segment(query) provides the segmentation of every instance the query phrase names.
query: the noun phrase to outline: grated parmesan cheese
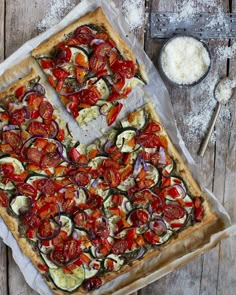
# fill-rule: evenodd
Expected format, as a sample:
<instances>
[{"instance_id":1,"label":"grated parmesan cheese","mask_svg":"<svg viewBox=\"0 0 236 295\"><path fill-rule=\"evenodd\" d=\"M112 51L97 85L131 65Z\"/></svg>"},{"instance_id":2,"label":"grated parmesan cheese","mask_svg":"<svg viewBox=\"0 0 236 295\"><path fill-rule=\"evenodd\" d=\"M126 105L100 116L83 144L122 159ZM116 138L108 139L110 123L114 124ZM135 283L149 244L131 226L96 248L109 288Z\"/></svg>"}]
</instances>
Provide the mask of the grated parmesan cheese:
<instances>
[{"instance_id":1,"label":"grated parmesan cheese","mask_svg":"<svg viewBox=\"0 0 236 295\"><path fill-rule=\"evenodd\" d=\"M205 75L209 68L210 64L210 57L208 52L204 46L201 42L191 37L178 37L173 39L168 43L164 47L161 56L161 64L164 72L169 79L178 84L187 85L192 84L197 81Z\"/></svg>"},{"instance_id":2,"label":"grated parmesan cheese","mask_svg":"<svg viewBox=\"0 0 236 295\"><path fill-rule=\"evenodd\" d=\"M234 90L234 89L236 86L236 81L229 78L225 78L220 81L216 87L215 94L216 99L222 104L226 104L231 97L232 97Z\"/></svg>"},{"instance_id":3,"label":"grated parmesan cheese","mask_svg":"<svg viewBox=\"0 0 236 295\"><path fill-rule=\"evenodd\" d=\"M38 23L37 27L39 31L40 33L49 29L53 26L59 23L64 16L76 5L73 5L71 0L51 0L49 1L48 2L48 7L47 12L42 20Z\"/></svg>"},{"instance_id":4,"label":"grated parmesan cheese","mask_svg":"<svg viewBox=\"0 0 236 295\"><path fill-rule=\"evenodd\" d=\"M127 22L128 22L129 26L131 31L134 31L140 28L141 28L144 23L145 13L144 15L144 10L145 2L142 0L123 0L123 2L121 8L122 12L123 12Z\"/></svg>"}]
</instances>

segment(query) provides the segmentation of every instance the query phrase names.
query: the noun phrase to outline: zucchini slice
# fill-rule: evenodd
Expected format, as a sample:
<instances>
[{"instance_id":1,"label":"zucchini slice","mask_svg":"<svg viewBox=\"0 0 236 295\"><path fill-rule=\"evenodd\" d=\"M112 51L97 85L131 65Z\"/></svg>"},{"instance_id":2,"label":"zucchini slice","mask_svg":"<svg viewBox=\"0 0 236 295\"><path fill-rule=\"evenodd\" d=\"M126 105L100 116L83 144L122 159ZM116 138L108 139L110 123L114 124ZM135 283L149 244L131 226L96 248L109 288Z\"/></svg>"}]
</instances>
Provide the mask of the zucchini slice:
<instances>
[{"instance_id":1,"label":"zucchini slice","mask_svg":"<svg viewBox=\"0 0 236 295\"><path fill-rule=\"evenodd\" d=\"M150 163L147 163L146 161L145 166L146 172L147 176L146 174L146 179L151 179L153 180L153 184L149 187L153 187L157 185L160 179L160 174L158 170L155 166Z\"/></svg>"},{"instance_id":2,"label":"zucchini slice","mask_svg":"<svg viewBox=\"0 0 236 295\"><path fill-rule=\"evenodd\" d=\"M141 111L134 112L132 118L132 120L123 120L122 119L121 124L123 128L130 127L134 127L138 129L142 129L146 124L146 116L144 110L139 110Z\"/></svg>"},{"instance_id":3,"label":"zucchini slice","mask_svg":"<svg viewBox=\"0 0 236 295\"><path fill-rule=\"evenodd\" d=\"M52 262L52 261L47 258L47 255L41 253L41 256L44 261L46 264L50 269L55 269L59 267Z\"/></svg>"},{"instance_id":4,"label":"zucchini slice","mask_svg":"<svg viewBox=\"0 0 236 295\"><path fill-rule=\"evenodd\" d=\"M104 261L104 265L103 265L105 269L109 271L110 270L109 267L109 260L112 260L113 264L113 268L112 271L119 271L122 266L123 265L125 260L122 258L116 255L112 254L108 255L106 259Z\"/></svg>"},{"instance_id":5,"label":"zucchini slice","mask_svg":"<svg viewBox=\"0 0 236 295\"><path fill-rule=\"evenodd\" d=\"M77 46L69 46L70 49L72 54L71 59L71 63L72 61L75 65L76 64L75 60L77 55L80 54L83 56L85 62L89 64L89 58L87 53L85 49L81 47Z\"/></svg>"},{"instance_id":6,"label":"zucchini slice","mask_svg":"<svg viewBox=\"0 0 236 295\"><path fill-rule=\"evenodd\" d=\"M123 192L127 192L130 188L135 186L136 185L134 177L131 174L125 181L121 182L117 188L119 190Z\"/></svg>"},{"instance_id":7,"label":"zucchini slice","mask_svg":"<svg viewBox=\"0 0 236 295\"><path fill-rule=\"evenodd\" d=\"M84 270L82 266L80 266L74 269L72 274L65 273L61 268L50 268L49 271L50 276L52 280L56 287L64 291L71 292L75 291L83 282L85 277Z\"/></svg>"},{"instance_id":8,"label":"zucchini slice","mask_svg":"<svg viewBox=\"0 0 236 295\"><path fill-rule=\"evenodd\" d=\"M110 90L111 88L109 82L104 78L101 78L95 83L94 84L100 93L101 95L100 99L103 100L108 100L106 99L110 96L111 90Z\"/></svg>"},{"instance_id":9,"label":"zucchini slice","mask_svg":"<svg viewBox=\"0 0 236 295\"><path fill-rule=\"evenodd\" d=\"M126 153L130 153L138 149L141 146L137 143L136 142L133 146L132 140L136 138L136 132L134 129L130 128L126 128L126 129L119 133L116 138L116 145L120 150L122 152Z\"/></svg>"},{"instance_id":10,"label":"zucchini slice","mask_svg":"<svg viewBox=\"0 0 236 295\"><path fill-rule=\"evenodd\" d=\"M103 204L103 208L106 215L108 218L113 215L112 214L109 210L109 208L113 207L111 208L117 207L112 201L112 195L111 195L107 197ZM124 195L122 195L123 199L121 204L122 205L118 206L119 210L120 208L123 212L128 213L131 209L132 211L132 206L130 200Z\"/></svg>"},{"instance_id":11,"label":"zucchini slice","mask_svg":"<svg viewBox=\"0 0 236 295\"><path fill-rule=\"evenodd\" d=\"M36 188L33 183L35 182L33 181L44 179L47 177L43 175L33 175L29 177L28 177L26 181L26 183L30 184L31 185ZM41 192L37 190L37 195L36 200L38 199L41 193L39 193Z\"/></svg>"},{"instance_id":12,"label":"zucchini slice","mask_svg":"<svg viewBox=\"0 0 236 295\"><path fill-rule=\"evenodd\" d=\"M18 195L11 200L10 205L11 208L14 213L18 216L22 213L26 212L30 209L31 205L31 200L30 198L23 195Z\"/></svg>"},{"instance_id":13,"label":"zucchini slice","mask_svg":"<svg viewBox=\"0 0 236 295\"><path fill-rule=\"evenodd\" d=\"M88 264L83 264L85 276L85 279L88 279L96 275L99 271L101 267L101 261L97 260L94 260L94 259ZM87 253L86 255L88 255Z\"/></svg>"},{"instance_id":14,"label":"zucchini slice","mask_svg":"<svg viewBox=\"0 0 236 295\"><path fill-rule=\"evenodd\" d=\"M59 221L61 224L61 230L65 231L69 237L72 233L74 228L74 225L70 217L65 214L61 214L60 217Z\"/></svg>"},{"instance_id":15,"label":"zucchini slice","mask_svg":"<svg viewBox=\"0 0 236 295\"><path fill-rule=\"evenodd\" d=\"M21 174L25 170L23 165L22 164L19 160L12 157L8 157L8 156L0 159L0 168L2 164L12 164L14 168L14 174ZM6 190L10 190L14 189L14 184L11 182L10 181L6 184L3 184L0 180L0 188Z\"/></svg>"},{"instance_id":16,"label":"zucchini slice","mask_svg":"<svg viewBox=\"0 0 236 295\"><path fill-rule=\"evenodd\" d=\"M88 166L92 168L93 169L97 169L102 163L105 159L108 159L108 157L104 156L98 156L89 161Z\"/></svg>"},{"instance_id":17,"label":"zucchini slice","mask_svg":"<svg viewBox=\"0 0 236 295\"><path fill-rule=\"evenodd\" d=\"M77 123L82 127L86 125L90 121L97 118L99 115L99 107L97 106L90 106L92 107L81 109L79 112L79 114L77 118L76 119Z\"/></svg>"}]
</instances>

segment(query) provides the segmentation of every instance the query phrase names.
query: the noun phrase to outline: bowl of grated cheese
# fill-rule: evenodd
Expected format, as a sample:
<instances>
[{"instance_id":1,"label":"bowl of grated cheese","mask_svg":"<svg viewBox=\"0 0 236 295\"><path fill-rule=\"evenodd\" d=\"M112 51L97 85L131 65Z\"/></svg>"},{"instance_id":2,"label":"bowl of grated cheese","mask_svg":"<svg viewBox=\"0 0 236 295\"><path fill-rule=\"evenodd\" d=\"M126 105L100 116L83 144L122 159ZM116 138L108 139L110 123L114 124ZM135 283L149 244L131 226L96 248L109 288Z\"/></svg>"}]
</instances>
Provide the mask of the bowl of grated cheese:
<instances>
[{"instance_id":1,"label":"bowl of grated cheese","mask_svg":"<svg viewBox=\"0 0 236 295\"><path fill-rule=\"evenodd\" d=\"M168 40L163 46L160 52L158 61L161 74L169 83L175 86L182 87L188 87L197 85L199 83L206 77L210 70L211 64L211 55L209 50L206 44L197 38L190 35L176 35Z\"/></svg>"}]
</instances>

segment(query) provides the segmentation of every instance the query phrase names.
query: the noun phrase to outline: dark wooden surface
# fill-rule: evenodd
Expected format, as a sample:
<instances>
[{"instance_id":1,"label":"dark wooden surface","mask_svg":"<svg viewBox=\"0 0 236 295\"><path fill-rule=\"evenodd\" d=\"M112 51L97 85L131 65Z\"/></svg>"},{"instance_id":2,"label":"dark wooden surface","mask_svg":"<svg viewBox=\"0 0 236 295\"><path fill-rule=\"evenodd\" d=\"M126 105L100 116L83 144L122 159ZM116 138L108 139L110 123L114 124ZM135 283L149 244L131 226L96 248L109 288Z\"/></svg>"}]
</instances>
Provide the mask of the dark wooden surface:
<instances>
[{"instance_id":1,"label":"dark wooden surface","mask_svg":"<svg viewBox=\"0 0 236 295\"><path fill-rule=\"evenodd\" d=\"M193 110L191 100L204 101L205 95L198 86L187 90L174 88L167 85L172 101L178 127L188 148L198 165L207 183L208 188L212 190L229 212L234 222L236 221L236 201L235 197L236 175L236 98L227 105L231 113L231 118L227 127L218 121L216 128L216 141L210 144L204 159L197 156L199 145L194 143L190 140L185 122L185 114ZM236 295L236 249L235 244L236 238L231 238L226 240L209 252L163 278L137 292L140 295L198 295L215 295ZM25 42L39 33L37 26L40 21L50 9L50 4L57 1L39 0L0 0L0 61L5 59ZM10 250L0 241L0 295L29 295L38 294L29 288L14 261ZM228 40L209 40L209 44L213 57L213 68L220 76L236 74L236 60L230 60L227 67L227 61L219 61L215 54L216 49L223 44L228 45ZM151 40L144 25L136 34L147 53L155 63L161 43L157 40ZM143 0L143 14L147 6L147 13L153 9L161 11L176 11L177 5L182 1L174 0ZM236 12L236 0L229 1L219 0L215 10L221 6L226 12L231 8ZM208 11L203 0L192 0L196 7L196 11ZM72 6L80 2L77 0L66 1ZM195 138L195 142L201 143L202 137ZM121 7L123 0L114 1ZM231 39L231 45L235 42Z\"/></svg>"}]
</instances>

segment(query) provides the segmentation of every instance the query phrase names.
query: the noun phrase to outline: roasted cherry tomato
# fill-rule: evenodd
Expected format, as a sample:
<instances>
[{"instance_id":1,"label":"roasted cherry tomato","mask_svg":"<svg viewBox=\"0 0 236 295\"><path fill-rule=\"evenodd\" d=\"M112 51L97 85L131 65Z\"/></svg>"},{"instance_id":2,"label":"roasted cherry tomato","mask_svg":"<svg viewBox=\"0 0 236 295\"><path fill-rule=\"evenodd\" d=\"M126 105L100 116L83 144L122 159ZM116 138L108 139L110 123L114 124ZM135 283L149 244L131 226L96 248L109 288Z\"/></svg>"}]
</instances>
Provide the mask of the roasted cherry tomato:
<instances>
[{"instance_id":1,"label":"roasted cherry tomato","mask_svg":"<svg viewBox=\"0 0 236 295\"><path fill-rule=\"evenodd\" d=\"M80 26L76 29L74 35L75 33L75 36L82 33L88 34L92 34L93 32L88 26L82 25L84 26Z\"/></svg>"},{"instance_id":2,"label":"roasted cherry tomato","mask_svg":"<svg viewBox=\"0 0 236 295\"><path fill-rule=\"evenodd\" d=\"M50 120L52 119L53 111L53 107L50 102L44 101L40 104L39 109L39 113L42 119L43 118L45 120Z\"/></svg>"},{"instance_id":3,"label":"roasted cherry tomato","mask_svg":"<svg viewBox=\"0 0 236 295\"><path fill-rule=\"evenodd\" d=\"M88 33L77 33L75 36L76 39L78 43L76 44L81 45L87 45L91 43L94 38L94 36L92 34Z\"/></svg>"},{"instance_id":4,"label":"roasted cherry tomato","mask_svg":"<svg viewBox=\"0 0 236 295\"><path fill-rule=\"evenodd\" d=\"M148 123L144 130L144 132L157 132L161 131L161 127L159 123L152 121Z\"/></svg>"},{"instance_id":5,"label":"roasted cherry tomato","mask_svg":"<svg viewBox=\"0 0 236 295\"><path fill-rule=\"evenodd\" d=\"M15 92L15 96L18 98L20 98L24 95L25 91L25 86L22 86L18 88Z\"/></svg>"},{"instance_id":6,"label":"roasted cherry tomato","mask_svg":"<svg viewBox=\"0 0 236 295\"><path fill-rule=\"evenodd\" d=\"M20 194L34 198L37 196L37 192L35 188L31 185L27 183L20 183L16 185L16 188L17 190Z\"/></svg>"},{"instance_id":7,"label":"roasted cherry tomato","mask_svg":"<svg viewBox=\"0 0 236 295\"><path fill-rule=\"evenodd\" d=\"M140 209L138 209L134 211L130 214L130 219L134 226L140 226L148 223L150 216L146 210Z\"/></svg>"},{"instance_id":8,"label":"roasted cherry tomato","mask_svg":"<svg viewBox=\"0 0 236 295\"><path fill-rule=\"evenodd\" d=\"M59 235L56 237L52 239L52 244L55 248L55 249L59 250L63 250L65 241L66 241L67 237L67 233L64 231L60 231Z\"/></svg>"},{"instance_id":9,"label":"roasted cherry tomato","mask_svg":"<svg viewBox=\"0 0 236 295\"><path fill-rule=\"evenodd\" d=\"M40 165L41 161L41 159L43 155L42 151L39 150L35 148L29 148L27 151L27 157L28 161L37 165Z\"/></svg>"},{"instance_id":10,"label":"roasted cherry tomato","mask_svg":"<svg viewBox=\"0 0 236 295\"><path fill-rule=\"evenodd\" d=\"M142 132L138 137L139 140L143 147L148 148L153 148L162 146L160 139L160 137L156 135L157 134Z\"/></svg>"},{"instance_id":11,"label":"roasted cherry tomato","mask_svg":"<svg viewBox=\"0 0 236 295\"><path fill-rule=\"evenodd\" d=\"M30 212L26 213L23 217L23 220L24 224L30 227L31 228L38 228L41 222L41 219L36 214L32 212Z\"/></svg>"},{"instance_id":12,"label":"roasted cherry tomato","mask_svg":"<svg viewBox=\"0 0 236 295\"><path fill-rule=\"evenodd\" d=\"M0 206L3 207L7 207L9 203L8 197L4 191L0 189Z\"/></svg>"},{"instance_id":13,"label":"roasted cherry tomato","mask_svg":"<svg viewBox=\"0 0 236 295\"><path fill-rule=\"evenodd\" d=\"M91 89L84 89L79 92L79 99L81 103L86 103L84 104L92 105L96 104L100 96L98 92L96 90L96 93L94 87L93 89L89 88Z\"/></svg>"},{"instance_id":14,"label":"roasted cherry tomato","mask_svg":"<svg viewBox=\"0 0 236 295\"><path fill-rule=\"evenodd\" d=\"M75 180L78 186L82 186L82 187L86 186L89 182L90 178L88 174L83 172L78 172L75 176Z\"/></svg>"},{"instance_id":15,"label":"roasted cherry tomato","mask_svg":"<svg viewBox=\"0 0 236 295\"><path fill-rule=\"evenodd\" d=\"M74 221L77 227L84 229L89 229L91 226L91 221L89 215L84 211L81 211L77 212L74 216Z\"/></svg>"},{"instance_id":16,"label":"roasted cherry tomato","mask_svg":"<svg viewBox=\"0 0 236 295\"><path fill-rule=\"evenodd\" d=\"M54 68L52 71L53 75L59 80L63 80L67 78L69 76L69 72L68 74L64 69L57 67L58 68Z\"/></svg>"},{"instance_id":17,"label":"roasted cherry tomato","mask_svg":"<svg viewBox=\"0 0 236 295\"><path fill-rule=\"evenodd\" d=\"M111 250L115 255L119 255L124 253L128 248L128 242L126 240L120 239L118 240L116 240L113 245Z\"/></svg>"},{"instance_id":18,"label":"roasted cherry tomato","mask_svg":"<svg viewBox=\"0 0 236 295\"><path fill-rule=\"evenodd\" d=\"M106 239L109 237L110 231L109 227L106 221L101 218L97 219L94 223L94 232L96 235L96 236L101 238Z\"/></svg>"},{"instance_id":19,"label":"roasted cherry tomato","mask_svg":"<svg viewBox=\"0 0 236 295\"><path fill-rule=\"evenodd\" d=\"M42 123L37 121L34 121L29 124L28 129L29 133L33 134L31 135L42 136L47 137L48 135L47 129L45 125L45 124Z\"/></svg>"},{"instance_id":20,"label":"roasted cherry tomato","mask_svg":"<svg viewBox=\"0 0 236 295\"><path fill-rule=\"evenodd\" d=\"M0 171L3 171L1 172L5 175L3 176L10 178L14 173L14 169L15 171L13 164L9 163L5 163L5 164L0 165Z\"/></svg>"},{"instance_id":21,"label":"roasted cherry tomato","mask_svg":"<svg viewBox=\"0 0 236 295\"><path fill-rule=\"evenodd\" d=\"M120 184L121 180L121 176L119 172L119 171L116 170L111 168L106 168L106 170L104 172L104 181L112 187L116 187Z\"/></svg>"},{"instance_id":22,"label":"roasted cherry tomato","mask_svg":"<svg viewBox=\"0 0 236 295\"><path fill-rule=\"evenodd\" d=\"M73 260L79 256L82 251L82 250L79 246L78 242L74 240L68 240L70 241L66 241L64 245L64 254L66 258L67 261L69 261Z\"/></svg>"},{"instance_id":23,"label":"roasted cherry tomato","mask_svg":"<svg viewBox=\"0 0 236 295\"><path fill-rule=\"evenodd\" d=\"M10 118L10 123L14 125L22 125L26 120L25 113L24 109L18 109L12 112L14 113L11 113Z\"/></svg>"},{"instance_id":24,"label":"roasted cherry tomato","mask_svg":"<svg viewBox=\"0 0 236 295\"><path fill-rule=\"evenodd\" d=\"M95 276L93 277L88 279L84 281L83 286L83 287L86 291L90 291L100 288L102 284L102 282L101 278Z\"/></svg>"},{"instance_id":25,"label":"roasted cherry tomato","mask_svg":"<svg viewBox=\"0 0 236 295\"><path fill-rule=\"evenodd\" d=\"M68 200L64 200L62 204L62 208L64 212L69 214L73 214L76 210L75 205L76 207L76 203L74 199L66 199Z\"/></svg>"},{"instance_id":26,"label":"roasted cherry tomato","mask_svg":"<svg viewBox=\"0 0 236 295\"><path fill-rule=\"evenodd\" d=\"M89 208L93 210L101 208L103 204L103 198L97 195L94 195L89 198L88 199L86 203L87 204Z\"/></svg>"},{"instance_id":27,"label":"roasted cherry tomato","mask_svg":"<svg viewBox=\"0 0 236 295\"><path fill-rule=\"evenodd\" d=\"M50 237L51 237L54 232L54 231L51 224L48 220L42 220L38 228L38 234L40 238L46 239Z\"/></svg>"},{"instance_id":28,"label":"roasted cherry tomato","mask_svg":"<svg viewBox=\"0 0 236 295\"><path fill-rule=\"evenodd\" d=\"M43 69L51 69L53 66L53 61L50 59L42 59L41 61L41 65Z\"/></svg>"},{"instance_id":29,"label":"roasted cherry tomato","mask_svg":"<svg viewBox=\"0 0 236 295\"><path fill-rule=\"evenodd\" d=\"M47 153L42 156L41 163L42 168L55 167L57 167L60 163L62 161L61 156L56 152L52 152L54 153Z\"/></svg>"},{"instance_id":30,"label":"roasted cherry tomato","mask_svg":"<svg viewBox=\"0 0 236 295\"><path fill-rule=\"evenodd\" d=\"M164 216L167 221L170 221L184 217L185 213L185 210L181 207L178 205L172 204L168 204L164 206L163 212Z\"/></svg>"},{"instance_id":31,"label":"roasted cherry tomato","mask_svg":"<svg viewBox=\"0 0 236 295\"><path fill-rule=\"evenodd\" d=\"M90 67L93 72L99 72L103 70L106 65L106 63L105 59L101 57L97 57L96 55L92 55L90 58L89 63L90 63Z\"/></svg>"},{"instance_id":32,"label":"roasted cherry tomato","mask_svg":"<svg viewBox=\"0 0 236 295\"><path fill-rule=\"evenodd\" d=\"M72 53L69 47L61 46L57 48L56 48L53 56L55 63L58 64L66 63L70 61L72 54Z\"/></svg>"},{"instance_id":33,"label":"roasted cherry tomato","mask_svg":"<svg viewBox=\"0 0 236 295\"><path fill-rule=\"evenodd\" d=\"M116 60L111 67L112 72L117 73L122 76L129 79L134 77L135 73L135 66L133 62L131 61Z\"/></svg>"},{"instance_id":34,"label":"roasted cherry tomato","mask_svg":"<svg viewBox=\"0 0 236 295\"><path fill-rule=\"evenodd\" d=\"M103 42L105 43L100 43L96 48L94 52L97 57L100 58L100 57L102 58L106 58L104 57L109 56L110 52L111 52L112 48L111 44L107 42Z\"/></svg>"}]
</instances>

